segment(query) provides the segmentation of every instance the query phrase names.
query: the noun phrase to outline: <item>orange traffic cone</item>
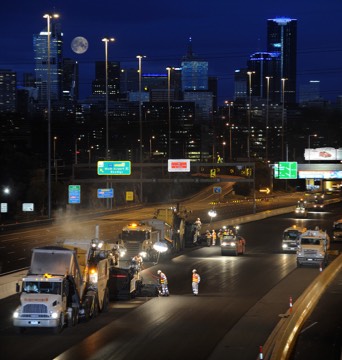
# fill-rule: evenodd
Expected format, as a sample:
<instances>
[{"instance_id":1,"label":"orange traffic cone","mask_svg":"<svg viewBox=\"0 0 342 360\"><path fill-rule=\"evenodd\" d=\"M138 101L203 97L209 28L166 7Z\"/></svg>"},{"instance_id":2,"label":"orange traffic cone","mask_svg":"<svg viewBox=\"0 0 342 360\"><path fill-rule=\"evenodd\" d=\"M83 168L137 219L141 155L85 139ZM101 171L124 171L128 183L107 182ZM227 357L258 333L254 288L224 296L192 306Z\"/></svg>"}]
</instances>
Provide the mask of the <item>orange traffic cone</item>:
<instances>
[{"instance_id":1,"label":"orange traffic cone","mask_svg":"<svg viewBox=\"0 0 342 360\"><path fill-rule=\"evenodd\" d=\"M259 346L259 359L263 359L263 347L261 346Z\"/></svg>"}]
</instances>

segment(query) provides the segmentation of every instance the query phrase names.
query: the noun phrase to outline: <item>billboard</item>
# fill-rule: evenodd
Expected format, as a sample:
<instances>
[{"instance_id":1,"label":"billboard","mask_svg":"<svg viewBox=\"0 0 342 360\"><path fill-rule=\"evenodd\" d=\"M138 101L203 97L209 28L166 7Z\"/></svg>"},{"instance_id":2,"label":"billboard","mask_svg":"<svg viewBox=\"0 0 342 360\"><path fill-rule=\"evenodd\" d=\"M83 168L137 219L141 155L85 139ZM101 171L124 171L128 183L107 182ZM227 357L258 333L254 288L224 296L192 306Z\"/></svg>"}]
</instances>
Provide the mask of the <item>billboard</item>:
<instances>
[{"instance_id":1,"label":"billboard","mask_svg":"<svg viewBox=\"0 0 342 360\"><path fill-rule=\"evenodd\" d=\"M175 160L169 159L168 162L168 172L190 172L190 160L188 159L173 159Z\"/></svg>"},{"instance_id":2,"label":"billboard","mask_svg":"<svg viewBox=\"0 0 342 360\"><path fill-rule=\"evenodd\" d=\"M299 170L298 173L298 178L301 179L342 179L342 171L338 170L337 171L331 170Z\"/></svg>"},{"instance_id":3,"label":"billboard","mask_svg":"<svg viewBox=\"0 0 342 360\"><path fill-rule=\"evenodd\" d=\"M334 149L336 148L328 147L322 147L324 148L306 149L305 148L304 155L305 160L310 161L329 161L342 160L342 148Z\"/></svg>"}]
</instances>

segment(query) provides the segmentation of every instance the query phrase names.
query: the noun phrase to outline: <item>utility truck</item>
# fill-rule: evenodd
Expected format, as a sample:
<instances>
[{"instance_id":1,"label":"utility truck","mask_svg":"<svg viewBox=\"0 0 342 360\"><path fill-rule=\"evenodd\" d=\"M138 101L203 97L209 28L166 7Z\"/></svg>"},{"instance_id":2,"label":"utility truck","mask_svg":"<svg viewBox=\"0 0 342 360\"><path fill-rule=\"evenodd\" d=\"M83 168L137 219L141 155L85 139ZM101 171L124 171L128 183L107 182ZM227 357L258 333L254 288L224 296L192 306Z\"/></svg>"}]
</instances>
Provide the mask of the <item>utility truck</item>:
<instances>
[{"instance_id":1,"label":"utility truck","mask_svg":"<svg viewBox=\"0 0 342 360\"><path fill-rule=\"evenodd\" d=\"M300 267L304 265L317 265L321 267L328 265L328 251L330 247L330 238L326 231L323 231L317 227L313 230L308 230L300 235L299 240L297 251L297 267Z\"/></svg>"},{"instance_id":2,"label":"utility truck","mask_svg":"<svg viewBox=\"0 0 342 360\"><path fill-rule=\"evenodd\" d=\"M292 226L287 228L283 231L282 238L282 248L284 252L296 252L297 250L299 239L301 234L308 230L304 227L294 225Z\"/></svg>"},{"instance_id":3,"label":"utility truck","mask_svg":"<svg viewBox=\"0 0 342 360\"><path fill-rule=\"evenodd\" d=\"M65 325L72 326L76 325L81 317L87 320L96 316L99 311L105 311L108 305L109 297L108 287L109 271L112 260L112 252L103 249L103 243L96 238L92 240L66 240L61 242L56 246L45 246L32 249L31 263L27 275L23 278L19 305L13 315L13 324L21 334L26 328L52 328L55 333L59 333ZM20 287L17 283L17 291L20 292Z\"/></svg>"},{"instance_id":4,"label":"utility truck","mask_svg":"<svg viewBox=\"0 0 342 360\"><path fill-rule=\"evenodd\" d=\"M342 219L339 219L333 223L333 241L342 241Z\"/></svg>"}]
</instances>

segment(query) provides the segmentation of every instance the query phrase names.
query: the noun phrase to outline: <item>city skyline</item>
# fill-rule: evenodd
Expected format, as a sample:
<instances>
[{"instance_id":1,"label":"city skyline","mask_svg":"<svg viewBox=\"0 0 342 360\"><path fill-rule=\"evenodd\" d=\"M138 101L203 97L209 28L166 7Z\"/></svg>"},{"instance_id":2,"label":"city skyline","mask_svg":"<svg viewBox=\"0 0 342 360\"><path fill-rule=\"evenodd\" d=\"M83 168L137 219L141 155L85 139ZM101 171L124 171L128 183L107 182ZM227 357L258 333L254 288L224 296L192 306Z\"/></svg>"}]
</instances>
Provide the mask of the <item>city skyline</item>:
<instances>
[{"instance_id":1,"label":"city skyline","mask_svg":"<svg viewBox=\"0 0 342 360\"><path fill-rule=\"evenodd\" d=\"M48 12L55 11L60 13L64 45L64 57L73 58L80 63L80 99L91 94L91 82L95 76L95 62L104 60L104 47L101 39L105 36L112 36L117 40L109 48L109 61L120 61L123 68L138 68L136 54L145 54L142 69L143 73L155 72L166 73L166 66L179 66L187 50L188 39L191 35L194 53L209 63L209 75L217 77L219 86L219 105L225 99L232 99L234 88L234 70L246 67L250 56L257 51L266 51L267 19L285 16L297 19L298 23L297 64L297 87L312 80L320 80L322 97L334 101L338 95L342 95L342 90L340 82L342 51L335 46L342 29L339 19L342 12L342 4L328 4L320 1L310 4L310 10L303 5L290 0L286 5L265 0L262 5L248 4L247 8L239 3L232 8L225 4L213 3L209 5L203 1L174 2L171 9L165 4L153 1L146 5L136 4L133 10L128 8L129 4L122 4L118 6L102 1L97 1L97 7L82 6L77 1L70 4L66 1L50 1L48 5L43 1L38 1L33 4L20 4L21 13L17 12L19 1L15 0L2 6L6 15L1 25L3 33L11 35L0 38L0 46L3 50L0 59L0 68L10 69L18 73L18 85L22 84L22 72L34 72L33 35L38 33L47 25L43 15ZM71 40L77 36L84 36L89 42L89 50L81 55L75 54L70 48ZM15 23L19 22L25 23L25 31ZM20 41L21 46L16 46Z\"/></svg>"}]
</instances>

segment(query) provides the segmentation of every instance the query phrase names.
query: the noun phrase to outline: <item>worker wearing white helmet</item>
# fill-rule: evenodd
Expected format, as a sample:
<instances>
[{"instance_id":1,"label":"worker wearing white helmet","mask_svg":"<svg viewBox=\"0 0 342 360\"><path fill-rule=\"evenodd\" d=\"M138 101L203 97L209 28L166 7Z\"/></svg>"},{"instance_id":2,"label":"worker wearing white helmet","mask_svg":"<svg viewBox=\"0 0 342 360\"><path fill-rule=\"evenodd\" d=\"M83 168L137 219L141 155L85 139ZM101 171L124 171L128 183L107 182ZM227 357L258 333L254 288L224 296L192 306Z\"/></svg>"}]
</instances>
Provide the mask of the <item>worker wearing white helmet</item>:
<instances>
[{"instance_id":1,"label":"worker wearing white helmet","mask_svg":"<svg viewBox=\"0 0 342 360\"><path fill-rule=\"evenodd\" d=\"M192 272L192 291L194 296L198 296L199 290L199 284L201 280L200 275L198 274L196 269L193 269Z\"/></svg>"},{"instance_id":2,"label":"worker wearing white helmet","mask_svg":"<svg viewBox=\"0 0 342 360\"><path fill-rule=\"evenodd\" d=\"M159 276L159 282L161 286L160 296L169 296L168 283L168 281L166 275L160 270L158 270L157 273Z\"/></svg>"}]
</instances>

